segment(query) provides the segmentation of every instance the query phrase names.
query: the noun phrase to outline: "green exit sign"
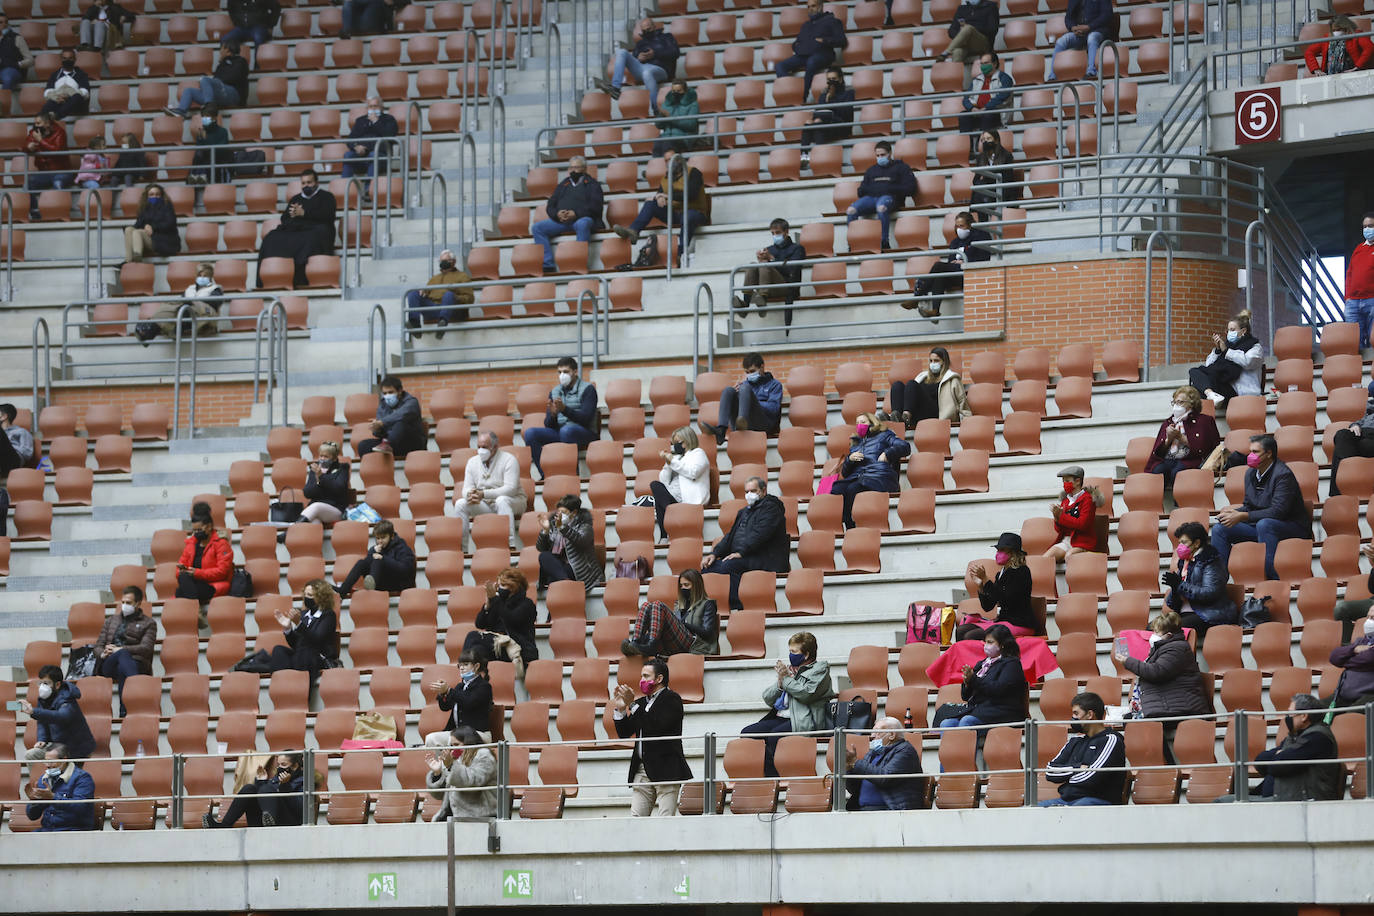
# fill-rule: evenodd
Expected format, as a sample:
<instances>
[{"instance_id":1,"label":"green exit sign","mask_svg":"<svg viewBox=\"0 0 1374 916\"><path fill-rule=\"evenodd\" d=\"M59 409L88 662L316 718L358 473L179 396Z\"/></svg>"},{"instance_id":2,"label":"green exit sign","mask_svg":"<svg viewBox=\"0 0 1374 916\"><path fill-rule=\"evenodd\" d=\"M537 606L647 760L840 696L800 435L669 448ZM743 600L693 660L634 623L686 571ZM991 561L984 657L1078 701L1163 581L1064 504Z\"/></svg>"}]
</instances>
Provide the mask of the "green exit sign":
<instances>
[{"instance_id":1,"label":"green exit sign","mask_svg":"<svg viewBox=\"0 0 1374 916\"><path fill-rule=\"evenodd\" d=\"M533 898L532 870L504 870L502 884L502 898Z\"/></svg>"}]
</instances>

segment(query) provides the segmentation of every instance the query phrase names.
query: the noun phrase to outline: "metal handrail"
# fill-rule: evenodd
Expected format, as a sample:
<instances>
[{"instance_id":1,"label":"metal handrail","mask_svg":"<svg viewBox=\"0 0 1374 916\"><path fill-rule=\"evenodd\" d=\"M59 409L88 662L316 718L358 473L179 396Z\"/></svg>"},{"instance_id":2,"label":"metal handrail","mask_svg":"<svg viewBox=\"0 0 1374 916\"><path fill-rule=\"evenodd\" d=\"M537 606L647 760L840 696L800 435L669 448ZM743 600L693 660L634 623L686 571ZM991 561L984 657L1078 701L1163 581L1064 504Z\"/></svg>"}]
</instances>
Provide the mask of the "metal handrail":
<instances>
[{"instance_id":1,"label":"metal handrail","mask_svg":"<svg viewBox=\"0 0 1374 916\"><path fill-rule=\"evenodd\" d=\"M458 162L459 224L459 242L465 264L469 252L479 239L480 233L477 204L478 177L477 172L477 147L474 135L470 132L465 132L460 136ZM469 209L471 213L471 236L467 234L464 212ZM469 167L466 156L467 152L471 154L471 163Z\"/></svg>"},{"instance_id":2,"label":"metal handrail","mask_svg":"<svg viewBox=\"0 0 1374 916\"><path fill-rule=\"evenodd\" d=\"M1153 287L1153 251L1156 240L1162 240L1166 249L1166 278L1165 311L1166 324L1165 339L1165 366L1171 362L1173 270L1174 248L1172 240L1164 230L1157 229L1152 232L1147 240L1145 248L1145 278L1144 295L1143 350L1144 354L1143 381L1150 381L1150 358L1152 297Z\"/></svg>"},{"instance_id":3,"label":"metal handrail","mask_svg":"<svg viewBox=\"0 0 1374 916\"><path fill-rule=\"evenodd\" d=\"M288 325L288 316L284 305L279 298L273 297L258 314L255 324L254 395L254 403L258 402L262 342L264 319L267 327L268 343L268 364L266 394L269 428L274 426L274 398L279 373L282 380L282 411L283 425L287 422L287 405L289 401L289 376L287 339Z\"/></svg>"},{"instance_id":4,"label":"metal handrail","mask_svg":"<svg viewBox=\"0 0 1374 916\"><path fill-rule=\"evenodd\" d=\"M1113 98L1112 115L1112 140L1110 152L1115 153L1119 152L1120 131L1120 118L1122 104L1120 94L1120 73L1122 66L1120 55L1116 41L1112 39L1106 39L1099 45L1096 66L1095 106L1097 119L1098 148L1101 149L1104 139L1103 122L1106 106L1103 100L1103 67L1107 50L1111 50L1113 56L1114 70L1112 78Z\"/></svg>"},{"instance_id":5,"label":"metal handrail","mask_svg":"<svg viewBox=\"0 0 1374 916\"><path fill-rule=\"evenodd\" d=\"M172 436L176 439L180 439L180 411L182 380L182 355L183 323L187 317L191 315L191 303L183 302L179 307L174 319L175 366L173 384ZM199 321L192 321L190 337L191 350L190 357L191 372L190 381L190 391L187 421L188 438L194 439L195 427L194 423L196 386L196 354Z\"/></svg>"},{"instance_id":6,"label":"metal handrail","mask_svg":"<svg viewBox=\"0 0 1374 916\"><path fill-rule=\"evenodd\" d=\"M496 216L506 198L507 189L506 184L507 120L504 99L493 92L489 96L488 155L489 163L488 190L492 217ZM496 197L496 176L500 162L500 196ZM498 161L496 150L496 136L499 130L500 137L500 157ZM495 118L498 105L500 110L500 119Z\"/></svg>"},{"instance_id":7,"label":"metal handrail","mask_svg":"<svg viewBox=\"0 0 1374 916\"><path fill-rule=\"evenodd\" d=\"M1269 235L1264 229L1263 220L1255 219L1246 228L1244 246L1246 281L1246 310L1252 315L1254 314L1253 299L1253 276L1254 264L1252 260L1252 250L1253 238L1256 229L1264 235L1266 275L1268 345L1267 352L1273 352L1274 322L1274 290L1273 259Z\"/></svg>"},{"instance_id":8,"label":"metal handrail","mask_svg":"<svg viewBox=\"0 0 1374 916\"><path fill-rule=\"evenodd\" d=\"M15 240L14 233L14 206L10 191L0 193L0 231L5 243L4 282L0 290L0 301L13 301L14 294L13 277L13 267Z\"/></svg>"},{"instance_id":9,"label":"metal handrail","mask_svg":"<svg viewBox=\"0 0 1374 916\"><path fill-rule=\"evenodd\" d=\"M1275 41L1267 44L1217 51L1213 51L1209 58L1210 71L1209 76L1210 89L1215 90L1228 88L1233 84L1230 68L1226 63L1227 58L1240 57L1239 72L1236 77L1236 85L1248 83L1245 73L1245 55L1256 54L1258 65L1267 68L1264 58L1265 53L1280 52L1291 49L1304 49L1313 45L1324 44L1330 40L1329 36L1305 40L1295 39L1291 41ZM1374 30L1362 32L1356 32L1345 36L1347 41L1354 38L1367 38L1374 39ZM1252 79L1263 83L1265 72L1257 72Z\"/></svg>"},{"instance_id":10,"label":"metal handrail","mask_svg":"<svg viewBox=\"0 0 1374 916\"><path fill-rule=\"evenodd\" d=\"M545 36L545 87L544 124L564 125L564 97L561 30L557 22L546 22L544 30ZM556 74L557 88L554 92L554 80L549 77L550 61L553 61L552 68ZM553 109L552 98L557 98L557 120L552 117ZM549 55L552 49L553 56Z\"/></svg>"},{"instance_id":11,"label":"metal handrail","mask_svg":"<svg viewBox=\"0 0 1374 916\"><path fill-rule=\"evenodd\" d=\"M464 129L474 131L478 130L477 104L469 104L468 80L469 66L472 66L472 94L474 101L481 90L481 77L483 57L480 43L474 30L465 30L461 76L458 95L462 113ZM491 79L492 67L488 61L488 93L492 92ZM469 46L475 46L476 52L470 59Z\"/></svg>"},{"instance_id":12,"label":"metal handrail","mask_svg":"<svg viewBox=\"0 0 1374 916\"><path fill-rule=\"evenodd\" d=\"M364 194L364 186L361 178L354 176L347 179L342 224L342 254L339 267L339 280L341 292L346 294L351 287L361 286L362 234L362 210ZM378 228L376 218L377 195L372 195L373 221L372 244L374 257L376 250ZM353 270L351 284L349 276L350 242L349 233L349 217L352 213L356 226L352 234L353 260Z\"/></svg>"},{"instance_id":13,"label":"metal handrail","mask_svg":"<svg viewBox=\"0 0 1374 916\"><path fill-rule=\"evenodd\" d=\"M98 192L88 191L82 203L83 217L83 286L87 296L98 296L102 293L100 274L103 264L103 242L104 212L103 195ZM95 200L96 212L96 271L95 286L91 280L91 201Z\"/></svg>"},{"instance_id":14,"label":"metal handrail","mask_svg":"<svg viewBox=\"0 0 1374 916\"><path fill-rule=\"evenodd\" d=\"M700 372L699 366L700 358L700 299L704 290L708 298L708 351L707 372L714 371L714 292L708 283L703 281L698 283L694 294L693 347L692 369L694 379Z\"/></svg>"},{"instance_id":15,"label":"metal handrail","mask_svg":"<svg viewBox=\"0 0 1374 916\"><path fill-rule=\"evenodd\" d=\"M429 201L428 230L429 244L429 259L431 263L435 262L436 255L434 225L436 210L441 214L441 232L440 251L448 249L447 179L440 171L436 170L430 174L429 187L430 192ZM466 258L466 250L462 255ZM442 188L442 195L438 189Z\"/></svg>"},{"instance_id":16,"label":"metal handrail","mask_svg":"<svg viewBox=\"0 0 1374 916\"><path fill-rule=\"evenodd\" d=\"M423 161L423 110L419 103L412 100L409 104L404 137L402 191L403 206L418 206L421 192L420 184ZM417 142L414 169L414 183L412 186L410 153L411 149L411 123L416 125ZM462 109L466 116L467 106L463 100Z\"/></svg>"},{"instance_id":17,"label":"metal handrail","mask_svg":"<svg viewBox=\"0 0 1374 916\"><path fill-rule=\"evenodd\" d=\"M34 323L32 331L31 365L32 371L32 394L33 434L37 436L41 435L39 420L42 408L51 402L51 387L52 379L50 334L48 323L44 317L38 317ZM41 349L44 363L44 371L42 375L44 395L41 402L38 395L40 376L38 370L40 348L38 340L40 327L43 335L43 341Z\"/></svg>"},{"instance_id":18,"label":"metal handrail","mask_svg":"<svg viewBox=\"0 0 1374 916\"><path fill-rule=\"evenodd\" d=\"M368 384L372 385L379 381L380 375L376 370L376 366L380 365L384 371L387 367L387 317L385 311L380 303L375 303L369 312L368 323L368 341L367 372ZM380 324L380 348L381 358L378 363L374 363L374 342L378 324ZM377 321L379 315L381 320Z\"/></svg>"}]
</instances>

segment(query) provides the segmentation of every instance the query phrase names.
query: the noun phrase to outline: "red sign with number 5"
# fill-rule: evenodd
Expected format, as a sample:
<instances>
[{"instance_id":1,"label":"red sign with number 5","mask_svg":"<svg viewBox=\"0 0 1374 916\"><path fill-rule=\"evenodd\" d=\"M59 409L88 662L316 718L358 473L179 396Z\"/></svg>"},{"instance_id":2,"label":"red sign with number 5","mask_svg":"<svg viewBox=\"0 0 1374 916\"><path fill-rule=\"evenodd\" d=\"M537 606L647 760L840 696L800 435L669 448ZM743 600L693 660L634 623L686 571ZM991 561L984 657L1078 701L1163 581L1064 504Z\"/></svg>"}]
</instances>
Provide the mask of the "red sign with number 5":
<instances>
[{"instance_id":1,"label":"red sign with number 5","mask_svg":"<svg viewBox=\"0 0 1374 916\"><path fill-rule=\"evenodd\" d=\"M1281 139L1281 104L1279 87L1237 92L1235 96L1235 144L1240 145L1277 141Z\"/></svg>"}]
</instances>

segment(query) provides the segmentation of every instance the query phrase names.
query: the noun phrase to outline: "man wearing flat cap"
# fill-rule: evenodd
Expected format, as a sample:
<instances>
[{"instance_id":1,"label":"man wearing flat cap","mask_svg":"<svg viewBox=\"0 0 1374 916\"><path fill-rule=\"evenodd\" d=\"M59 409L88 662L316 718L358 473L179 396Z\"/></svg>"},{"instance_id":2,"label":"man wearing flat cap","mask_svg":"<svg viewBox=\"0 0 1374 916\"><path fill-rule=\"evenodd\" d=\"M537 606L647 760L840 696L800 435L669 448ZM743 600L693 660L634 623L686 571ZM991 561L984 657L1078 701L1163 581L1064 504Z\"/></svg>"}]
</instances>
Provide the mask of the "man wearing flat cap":
<instances>
[{"instance_id":1,"label":"man wearing flat cap","mask_svg":"<svg viewBox=\"0 0 1374 916\"><path fill-rule=\"evenodd\" d=\"M1056 563L1075 553L1098 550L1095 516L1096 503L1093 494L1083 487L1085 472L1081 466L1073 465L1061 469L1056 476L1061 477L1064 495L1058 503L1051 504L1050 510L1054 519L1057 541L1046 551L1045 556L1055 557Z\"/></svg>"}]
</instances>

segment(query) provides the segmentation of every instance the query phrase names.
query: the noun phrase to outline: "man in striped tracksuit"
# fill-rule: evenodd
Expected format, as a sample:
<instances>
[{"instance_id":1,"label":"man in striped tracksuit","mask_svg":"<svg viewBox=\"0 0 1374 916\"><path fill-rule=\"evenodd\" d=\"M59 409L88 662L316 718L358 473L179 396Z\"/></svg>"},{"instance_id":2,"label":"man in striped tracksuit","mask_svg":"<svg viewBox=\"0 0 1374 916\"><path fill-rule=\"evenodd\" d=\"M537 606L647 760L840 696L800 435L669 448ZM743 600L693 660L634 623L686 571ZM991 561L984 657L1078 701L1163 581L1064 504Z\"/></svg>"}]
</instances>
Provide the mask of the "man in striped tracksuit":
<instances>
[{"instance_id":1,"label":"man in striped tracksuit","mask_svg":"<svg viewBox=\"0 0 1374 916\"><path fill-rule=\"evenodd\" d=\"M1071 733L1065 745L1046 767L1046 777L1059 785L1060 798L1040 801L1040 807L1110 805L1121 804L1127 772L1123 734L1104 725L1105 705L1096 693L1086 692L1077 695L1072 702L1071 715L1074 721L1070 728Z\"/></svg>"}]
</instances>

